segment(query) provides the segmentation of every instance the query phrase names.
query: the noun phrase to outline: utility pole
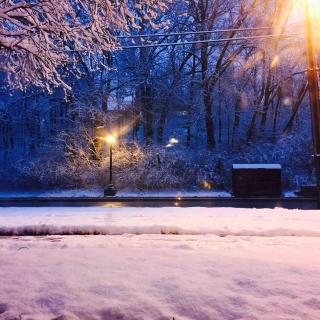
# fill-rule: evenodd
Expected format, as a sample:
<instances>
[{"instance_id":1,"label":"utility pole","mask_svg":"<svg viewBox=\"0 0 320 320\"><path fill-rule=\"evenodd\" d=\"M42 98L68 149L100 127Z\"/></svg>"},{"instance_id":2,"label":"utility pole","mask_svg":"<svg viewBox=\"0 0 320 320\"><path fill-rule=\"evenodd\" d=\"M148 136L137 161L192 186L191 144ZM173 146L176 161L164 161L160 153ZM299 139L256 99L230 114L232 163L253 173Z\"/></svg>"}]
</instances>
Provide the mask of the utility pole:
<instances>
[{"instance_id":1,"label":"utility pole","mask_svg":"<svg viewBox=\"0 0 320 320\"><path fill-rule=\"evenodd\" d=\"M316 170L317 188L317 192L318 208L320 208L320 105L318 75L318 69L317 67L315 50L314 39L312 30L313 26L312 19L310 12L309 0L305 0L305 26L306 38L307 70L308 84L309 94L311 113L312 129L313 143L313 150Z\"/></svg>"}]
</instances>

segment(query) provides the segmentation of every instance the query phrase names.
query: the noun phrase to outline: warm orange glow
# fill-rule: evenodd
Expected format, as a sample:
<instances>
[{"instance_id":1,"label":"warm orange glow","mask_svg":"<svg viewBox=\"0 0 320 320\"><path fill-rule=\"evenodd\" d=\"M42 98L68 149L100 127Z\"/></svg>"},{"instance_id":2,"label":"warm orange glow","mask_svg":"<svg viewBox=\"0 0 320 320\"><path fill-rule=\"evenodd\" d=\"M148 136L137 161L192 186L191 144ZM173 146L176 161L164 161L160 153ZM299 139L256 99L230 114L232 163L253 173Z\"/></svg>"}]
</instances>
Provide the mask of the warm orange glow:
<instances>
[{"instance_id":1,"label":"warm orange glow","mask_svg":"<svg viewBox=\"0 0 320 320\"><path fill-rule=\"evenodd\" d=\"M318 0L294 0L293 3L293 14L295 18L295 20L300 20L305 15L305 11L306 5L307 5L309 9L309 13L310 17L314 20L319 20L313 22L319 22L320 18L320 1Z\"/></svg>"},{"instance_id":2,"label":"warm orange glow","mask_svg":"<svg viewBox=\"0 0 320 320\"><path fill-rule=\"evenodd\" d=\"M204 182L202 184L204 189L211 190L212 188L212 184L206 181L202 181Z\"/></svg>"},{"instance_id":3,"label":"warm orange glow","mask_svg":"<svg viewBox=\"0 0 320 320\"><path fill-rule=\"evenodd\" d=\"M281 32L282 28L282 23L286 21L287 17L289 18L287 22L289 26L300 25L303 29L303 24L306 18L306 8L308 8L308 15L312 20L314 25L320 22L320 0L286 0L287 5L283 7L284 12L278 17L278 21L275 24L275 32Z\"/></svg>"},{"instance_id":4,"label":"warm orange glow","mask_svg":"<svg viewBox=\"0 0 320 320\"><path fill-rule=\"evenodd\" d=\"M105 140L107 143L112 145L113 144L116 142L116 137L113 135L109 135L105 137Z\"/></svg>"}]
</instances>

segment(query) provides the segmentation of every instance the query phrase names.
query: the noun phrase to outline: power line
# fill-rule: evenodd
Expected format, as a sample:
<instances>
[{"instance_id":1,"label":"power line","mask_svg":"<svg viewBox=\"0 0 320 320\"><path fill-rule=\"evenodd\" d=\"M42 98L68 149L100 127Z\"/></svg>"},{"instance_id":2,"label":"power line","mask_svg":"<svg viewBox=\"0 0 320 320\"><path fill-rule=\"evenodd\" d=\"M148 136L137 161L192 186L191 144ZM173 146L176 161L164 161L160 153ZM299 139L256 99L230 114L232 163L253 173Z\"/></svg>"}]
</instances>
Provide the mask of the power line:
<instances>
[{"instance_id":1,"label":"power line","mask_svg":"<svg viewBox=\"0 0 320 320\"><path fill-rule=\"evenodd\" d=\"M143 38L149 38L154 37L171 36L182 35L203 34L210 34L221 33L236 32L257 31L270 30L274 28L272 27L261 27L257 28L252 28L232 29L221 29L215 30L195 31L179 32L169 33L151 34L133 35L123 36L119 36L115 37L118 39L122 39Z\"/></svg>"},{"instance_id":2,"label":"power line","mask_svg":"<svg viewBox=\"0 0 320 320\"><path fill-rule=\"evenodd\" d=\"M184 35L205 34L227 33L232 32L237 32L258 31L271 30L275 28L273 27L253 27L249 28L241 28L221 29L213 30L193 31L175 32L169 33L148 34L134 35L116 36L117 39L125 39L144 38L149 38L160 37L169 36ZM289 25L285 27L286 29L292 27L299 25L301 25L301 23L295 23Z\"/></svg>"},{"instance_id":3,"label":"power line","mask_svg":"<svg viewBox=\"0 0 320 320\"><path fill-rule=\"evenodd\" d=\"M276 38L290 38L298 36L304 35L304 31L299 33L277 34L260 35L254 36L250 36L234 38L209 39L205 40L186 41L178 42L161 43L155 44L157 43L142 45L120 46L114 49L116 50L122 50L133 49L146 48L165 47L183 45L188 45L205 43L218 45L228 42L237 42L249 40L254 40ZM58 52L66 52L70 53L75 52L84 52L87 50L55 50Z\"/></svg>"},{"instance_id":4,"label":"power line","mask_svg":"<svg viewBox=\"0 0 320 320\"><path fill-rule=\"evenodd\" d=\"M290 34L274 34L255 36L251 36L234 38L210 39L206 40L188 41L179 42L165 43L154 44L140 45L124 46L118 49L128 50L127 49L149 48L160 47L164 47L182 45L188 45L205 43L212 44L219 44L228 42L232 42L250 40L268 39L273 38L289 38L303 35L305 33L292 33Z\"/></svg>"}]
</instances>

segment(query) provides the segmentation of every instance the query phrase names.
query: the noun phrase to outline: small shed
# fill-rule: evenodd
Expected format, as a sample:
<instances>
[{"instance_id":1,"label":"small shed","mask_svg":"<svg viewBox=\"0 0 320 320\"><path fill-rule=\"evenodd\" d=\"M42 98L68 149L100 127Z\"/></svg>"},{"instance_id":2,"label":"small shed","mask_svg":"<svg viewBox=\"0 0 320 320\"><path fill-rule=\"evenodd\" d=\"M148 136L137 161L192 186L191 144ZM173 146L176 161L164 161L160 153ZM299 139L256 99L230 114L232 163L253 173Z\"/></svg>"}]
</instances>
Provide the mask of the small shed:
<instances>
[{"instance_id":1,"label":"small shed","mask_svg":"<svg viewBox=\"0 0 320 320\"><path fill-rule=\"evenodd\" d=\"M233 164L232 171L232 175L233 195L237 197L279 197L282 195L281 178L281 172L282 168L280 164Z\"/></svg>"}]
</instances>

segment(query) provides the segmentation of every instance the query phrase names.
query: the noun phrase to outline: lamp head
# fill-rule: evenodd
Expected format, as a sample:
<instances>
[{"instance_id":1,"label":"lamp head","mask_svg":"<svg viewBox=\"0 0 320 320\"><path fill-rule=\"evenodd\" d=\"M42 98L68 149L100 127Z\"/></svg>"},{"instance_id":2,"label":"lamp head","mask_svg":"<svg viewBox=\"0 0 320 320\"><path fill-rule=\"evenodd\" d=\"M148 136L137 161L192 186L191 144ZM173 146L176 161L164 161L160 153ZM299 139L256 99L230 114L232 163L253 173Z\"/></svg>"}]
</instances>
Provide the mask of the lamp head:
<instances>
[{"instance_id":1,"label":"lamp head","mask_svg":"<svg viewBox=\"0 0 320 320\"><path fill-rule=\"evenodd\" d=\"M107 135L105 138L106 142L111 145L113 145L116 141L116 137L113 135Z\"/></svg>"}]
</instances>

